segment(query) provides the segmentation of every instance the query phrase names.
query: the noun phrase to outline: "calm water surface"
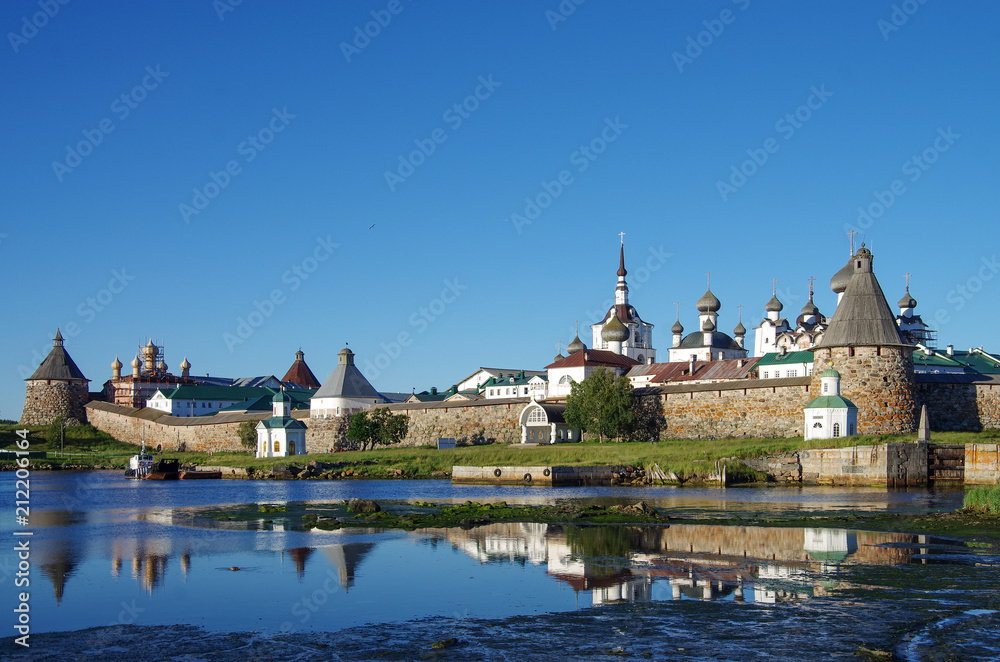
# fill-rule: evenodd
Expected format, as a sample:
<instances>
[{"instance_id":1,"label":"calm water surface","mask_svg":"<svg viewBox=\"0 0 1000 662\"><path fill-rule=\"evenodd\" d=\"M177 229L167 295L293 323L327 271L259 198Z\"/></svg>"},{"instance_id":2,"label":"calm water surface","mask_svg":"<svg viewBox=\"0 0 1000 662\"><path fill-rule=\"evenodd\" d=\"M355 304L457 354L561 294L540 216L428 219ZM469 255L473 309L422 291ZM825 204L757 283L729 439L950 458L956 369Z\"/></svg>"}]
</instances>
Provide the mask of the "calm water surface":
<instances>
[{"instance_id":1,"label":"calm water surface","mask_svg":"<svg viewBox=\"0 0 1000 662\"><path fill-rule=\"evenodd\" d=\"M892 636L902 658L925 659L942 631L961 628L965 642L996 635L997 559L986 550L903 531L873 532L752 526L674 525L667 527L581 527L534 524L495 524L467 530L301 532L261 523L255 530L196 528L179 523L185 508L230 503L342 500L351 497L459 502L471 499L540 504L581 501L609 504L643 501L676 514L753 518L857 511L911 513L950 511L960 506L963 493L830 488L541 488L454 486L447 481L127 481L118 472L34 473L31 479L31 590L33 631L65 631L119 623L142 625L194 624L213 631L342 632L344 637L392 624L395 632L418 631L440 622L474 640L473 628L499 627L513 616L523 628L554 627L567 636L594 618L650 619L657 627L702 632L711 623L718 641L807 617L831 621L820 644L803 632L801 642L831 650L856 646L860 631L873 640ZM6 550L0 560L4 600L14 606L13 555ZM3 517L3 537L12 540L13 508ZM14 475L3 473L0 482L13 501ZM973 648L962 653L966 659L994 659ZM723 646L720 659L743 659ZM866 609L878 614L851 625Z\"/></svg>"}]
</instances>

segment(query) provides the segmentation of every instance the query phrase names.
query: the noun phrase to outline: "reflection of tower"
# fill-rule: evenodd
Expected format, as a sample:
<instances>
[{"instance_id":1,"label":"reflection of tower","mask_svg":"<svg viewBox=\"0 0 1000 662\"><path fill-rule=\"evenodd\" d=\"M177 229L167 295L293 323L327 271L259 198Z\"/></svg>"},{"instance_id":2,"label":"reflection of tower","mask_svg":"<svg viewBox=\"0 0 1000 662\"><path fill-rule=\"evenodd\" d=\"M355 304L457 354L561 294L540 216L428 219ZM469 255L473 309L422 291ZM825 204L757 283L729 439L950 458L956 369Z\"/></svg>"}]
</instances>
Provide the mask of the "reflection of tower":
<instances>
[{"instance_id":1,"label":"reflection of tower","mask_svg":"<svg viewBox=\"0 0 1000 662\"><path fill-rule=\"evenodd\" d=\"M66 581L72 573L77 564L77 551L75 545L65 541L60 541L51 547L44 546L41 553L42 561L39 565L42 572L52 583L57 605L61 603Z\"/></svg>"},{"instance_id":2,"label":"reflection of tower","mask_svg":"<svg viewBox=\"0 0 1000 662\"><path fill-rule=\"evenodd\" d=\"M190 553L186 552L181 556L181 569L185 579L187 575L190 568Z\"/></svg>"},{"instance_id":3,"label":"reflection of tower","mask_svg":"<svg viewBox=\"0 0 1000 662\"><path fill-rule=\"evenodd\" d=\"M324 554L336 569L338 573L340 585L346 590L354 585L354 577L357 567L369 551L375 547L374 543L348 543L350 544L325 546L321 548Z\"/></svg>"},{"instance_id":4,"label":"reflection of tower","mask_svg":"<svg viewBox=\"0 0 1000 662\"><path fill-rule=\"evenodd\" d=\"M307 547L288 549L288 553L295 563L297 576L301 580L303 577L306 563L309 557L312 553L314 549Z\"/></svg>"}]
</instances>

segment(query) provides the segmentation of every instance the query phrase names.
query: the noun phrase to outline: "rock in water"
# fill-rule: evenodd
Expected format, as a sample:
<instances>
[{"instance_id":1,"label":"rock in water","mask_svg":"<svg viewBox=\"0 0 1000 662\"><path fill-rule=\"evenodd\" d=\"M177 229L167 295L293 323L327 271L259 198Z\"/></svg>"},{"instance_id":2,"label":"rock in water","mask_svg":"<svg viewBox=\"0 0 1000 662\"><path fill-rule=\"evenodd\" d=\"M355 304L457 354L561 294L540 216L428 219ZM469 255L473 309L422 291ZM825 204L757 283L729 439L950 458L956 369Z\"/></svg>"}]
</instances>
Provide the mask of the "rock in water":
<instances>
[{"instance_id":1,"label":"rock in water","mask_svg":"<svg viewBox=\"0 0 1000 662\"><path fill-rule=\"evenodd\" d=\"M459 643L457 638L451 638L441 641L433 642L431 646L432 649L439 650L446 649L454 646Z\"/></svg>"},{"instance_id":2,"label":"rock in water","mask_svg":"<svg viewBox=\"0 0 1000 662\"><path fill-rule=\"evenodd\" d=\"M353 498L348 501L348 511L356 513L370 513L379 512L382 510L378 503L372 500Z\"/></svg>"}]
</instances>

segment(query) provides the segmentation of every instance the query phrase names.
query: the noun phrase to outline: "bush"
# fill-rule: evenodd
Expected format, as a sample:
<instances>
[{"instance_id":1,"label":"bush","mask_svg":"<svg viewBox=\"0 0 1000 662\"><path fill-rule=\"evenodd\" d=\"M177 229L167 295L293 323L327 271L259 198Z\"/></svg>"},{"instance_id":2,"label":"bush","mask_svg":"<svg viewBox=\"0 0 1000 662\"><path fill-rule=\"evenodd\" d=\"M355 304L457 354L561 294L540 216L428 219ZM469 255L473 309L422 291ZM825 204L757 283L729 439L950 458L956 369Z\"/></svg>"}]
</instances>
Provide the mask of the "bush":
<instances>
[{"instance_id":1,"label":"bush","mask_svg":"<svg viewBox=\"0 0 1000 662\"><path fill-rule=\"evenodd\" d=\"M258 437L257 439L256 425L256 421L244 421L239 424L237 432L240 442L249 452L256 453Z\"/></svg>"}]
</instances>

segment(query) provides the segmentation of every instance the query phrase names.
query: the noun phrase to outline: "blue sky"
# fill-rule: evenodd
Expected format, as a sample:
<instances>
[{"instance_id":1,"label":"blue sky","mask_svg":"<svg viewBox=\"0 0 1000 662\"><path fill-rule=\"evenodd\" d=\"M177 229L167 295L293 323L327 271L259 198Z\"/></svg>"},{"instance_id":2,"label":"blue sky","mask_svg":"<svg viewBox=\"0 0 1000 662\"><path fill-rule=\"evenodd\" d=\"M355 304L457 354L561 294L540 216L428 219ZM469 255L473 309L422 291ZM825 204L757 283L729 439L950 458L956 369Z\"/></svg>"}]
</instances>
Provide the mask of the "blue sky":
<instances>
[{"instance_id":1,"label":"blue sky","mask_svg":"<svg viewBox=\"0 0 1000 662\"><path fill-rule=\"evenodd\" d=\"M688 330L710 271L723 331L736 326L739 304L748 329L760 321L773 279L791 317L805 302L809 276L816 277L816 304L829 315L835 306L828 279L847 261L851 226L873 250L877 275L892 305L902 295L907 271L920 312L940 333L940 343L999 350L996 271L1000 8L989 2L597 2L438 3L415 0L364 2L71 2L14 0L2 4L3 209L0 242L8 315L0 330L0 418L19 418L27 375L48 351L56 326L62 327L67 348L97 391L117 354L127 366L141 339L162 341L172 370L187 356L195 373L231 376L284 373L300 346L317 377L326 378L346 341L375 388L388 391L448 387L480 366L541 369L573 336L574 322L594 323L613 294L619 237L624 232L632 304L654 328L654 344L665 350L677 302Z\"/></svg>"}]
</instances>

